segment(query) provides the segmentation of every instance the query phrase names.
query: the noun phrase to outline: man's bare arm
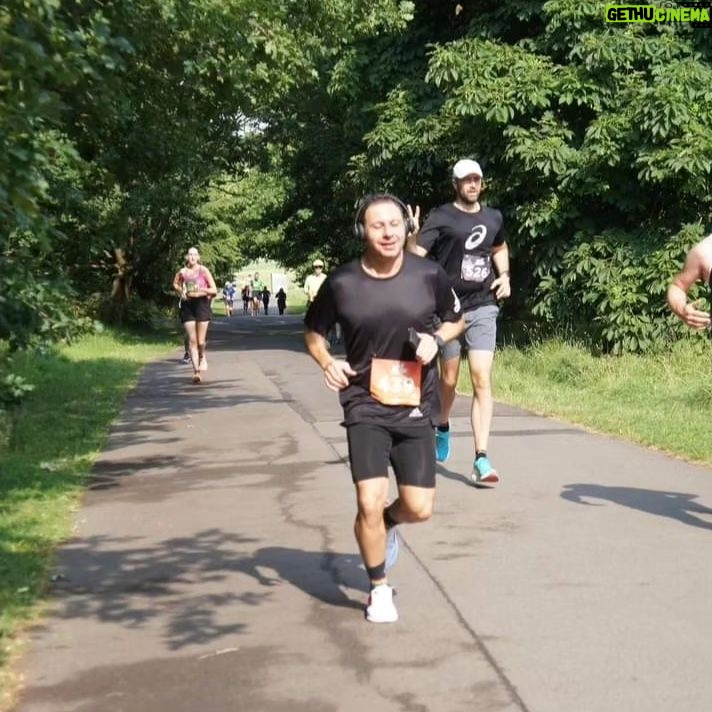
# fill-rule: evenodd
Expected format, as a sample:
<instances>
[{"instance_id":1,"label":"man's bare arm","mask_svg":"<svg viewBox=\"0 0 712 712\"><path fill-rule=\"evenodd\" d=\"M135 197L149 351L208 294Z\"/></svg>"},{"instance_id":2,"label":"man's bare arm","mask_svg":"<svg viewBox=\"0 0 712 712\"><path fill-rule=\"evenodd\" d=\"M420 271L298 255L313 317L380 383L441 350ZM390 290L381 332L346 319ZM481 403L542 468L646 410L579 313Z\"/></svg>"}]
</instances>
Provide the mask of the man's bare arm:
<instances>
[{"instance_id":1,"label":"man's bare arm","mask_svg":"<svg viewBox=\"0 0 712 712\"><path fill-rule=\"evenodd\" d=\"M687 295L694 284L698 281L704 281L706 277L705 259L702 251L698 245L689 252L682 271L674 277L667 290L667 302L672 312L686 324L692 328L700 330L710 327L710 316L708 312L697 309L695 303L688 302Z\"/></svg>"},{"instance_id":2,"label":"man's bare arm","mask_svg":"<svg viewBox=\"0 0 712 712\"><path fill-rule=\"evenodd\" d=\"M464 318L460 318L457 322L452 322L446 321L442 323L435 333L439 336L446 342L451 341L459 337L465 331L465 323Z\"/></svg>"},{"instance_id":3,"label":"man's bare arm","mask_svg":"<svg viewBox=\"0 0 712 712\"><path fill-rule=\"evenodd\" d=\"M330 363L334 360L329 351L326 339L316 332L309 330L305 330L305 344L310 355L319 365L322 370L326 370Z\"/></svg>"},{"instance_id":4,"label":"man's bare arm","mask_svg":"<svg viewBox=\"0 0 712 712\"><path fill-rule=\"evenodd\" d=\"M511 290L509 272L509 252L507 243L505 242L497 247L492 247L492 258L497 272L497 276L492 284L491 289L495 291L495 297L498 299L504 299L510 296Z\"/></svg>"},{"instance_id":5,"label":"man's bare arm","mask_svg":"<svg viewBox=\"0 0 712 712\"><path fill-rule=\"evenodd\" d=\"M324 373L325 382L328 388L332 390L337 391L349 385L349 377L357 374L347 361L334 359L329 352L326 339L317 332L307 329L305 332L305 342L310 356L317 362Z\"/></svg>"}]
</instances>

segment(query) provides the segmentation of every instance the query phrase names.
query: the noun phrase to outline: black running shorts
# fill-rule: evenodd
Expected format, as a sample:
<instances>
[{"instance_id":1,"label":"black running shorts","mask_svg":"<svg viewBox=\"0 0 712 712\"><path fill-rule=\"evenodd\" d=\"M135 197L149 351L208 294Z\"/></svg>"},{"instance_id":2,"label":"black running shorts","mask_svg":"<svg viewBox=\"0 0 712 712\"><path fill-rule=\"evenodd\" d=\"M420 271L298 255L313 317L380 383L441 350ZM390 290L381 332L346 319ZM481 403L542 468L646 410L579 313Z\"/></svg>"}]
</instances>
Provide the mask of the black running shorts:
<instances>
[{"instance_id":1,"label":"black running shorts","mask_svg":"<svg viewBox=\"0 0 712 712\"><path fill-rule=\"evenodd\" d=\"M180 310L180 318L182 323L191 322L191 321L200 322L210 321L212 314L210 305L210 301L208 297L185 298L181 303Z\"/></svg>"},{"instance_id":2,"label":"black running shorts","mask_svg":"<svg viewBox=\"0 0 712 712\"><path fill-rule=\"evenodd\" d=\"M368 423L357 423L347 426L347 434L350 465L354 483L371 478L388 476L388 465L392 466L398 484L434 489L436 477L435 446L434 429L428 425L407 427L397 426L386 426Z\"/></svg>"}]
</instances>

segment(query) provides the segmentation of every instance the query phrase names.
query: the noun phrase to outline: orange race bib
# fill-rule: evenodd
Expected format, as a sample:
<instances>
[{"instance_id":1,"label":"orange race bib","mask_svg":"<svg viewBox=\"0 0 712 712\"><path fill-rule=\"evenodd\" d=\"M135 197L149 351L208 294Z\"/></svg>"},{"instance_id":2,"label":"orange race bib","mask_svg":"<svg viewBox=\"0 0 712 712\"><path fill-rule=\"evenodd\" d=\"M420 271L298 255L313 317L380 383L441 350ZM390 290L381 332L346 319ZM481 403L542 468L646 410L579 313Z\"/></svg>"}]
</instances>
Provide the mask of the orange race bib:
<instances>
[{"instance_id":1,"label":"orange race bib","mask_svg":"<svg viewBox=\"0 0 712 712\"><path fill-rule=\"evenodd\" d=\"M371 363L370 393L377 401L385 405L419 406L421 399L421 378L422 368L420 362L374 358Z\"/></svg>"}]
</instances>

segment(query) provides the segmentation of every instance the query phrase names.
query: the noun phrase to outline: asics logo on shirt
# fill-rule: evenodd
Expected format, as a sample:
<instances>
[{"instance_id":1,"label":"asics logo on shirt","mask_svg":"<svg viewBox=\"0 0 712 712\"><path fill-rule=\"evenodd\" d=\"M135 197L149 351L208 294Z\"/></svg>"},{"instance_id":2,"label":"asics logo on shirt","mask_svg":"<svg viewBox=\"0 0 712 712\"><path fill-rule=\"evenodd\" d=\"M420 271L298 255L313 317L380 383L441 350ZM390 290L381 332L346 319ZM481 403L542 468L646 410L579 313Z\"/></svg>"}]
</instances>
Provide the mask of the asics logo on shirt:
<instances>
[{"instance_id":1,"label":"asics logo on shirt","mask_svg":"<svg viewBox=\"0 0 712 712\"><path fill-rule=\"evenodd\" d=\"M480 245L483 243L487 236L487 227L484 225L475 225L465 242L465 249L470 250L476 249Z\"/></svg>"}]
</instances>

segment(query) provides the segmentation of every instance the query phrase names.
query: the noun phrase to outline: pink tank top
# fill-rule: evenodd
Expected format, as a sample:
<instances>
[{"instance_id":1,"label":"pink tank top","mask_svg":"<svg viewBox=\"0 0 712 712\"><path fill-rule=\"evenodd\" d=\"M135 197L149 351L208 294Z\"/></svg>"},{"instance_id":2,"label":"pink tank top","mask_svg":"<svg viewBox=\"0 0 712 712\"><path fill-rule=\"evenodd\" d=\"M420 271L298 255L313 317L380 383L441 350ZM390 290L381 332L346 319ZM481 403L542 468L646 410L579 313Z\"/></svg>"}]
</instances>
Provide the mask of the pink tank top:
<instances>
[{"instance_id":1,"label":"pink tank top","mask_svg":"<svg viewBox=\"0 0 712 712\"><path fill-rule=\"evenodd\" d=\"M198 267L197 275L191 275L190 271L185 267L181 271L182 283L190 282L195 282L199 290L205 290L209 288L207 277L204 273L202 267Z\"/></svg>"}]
</instances>

